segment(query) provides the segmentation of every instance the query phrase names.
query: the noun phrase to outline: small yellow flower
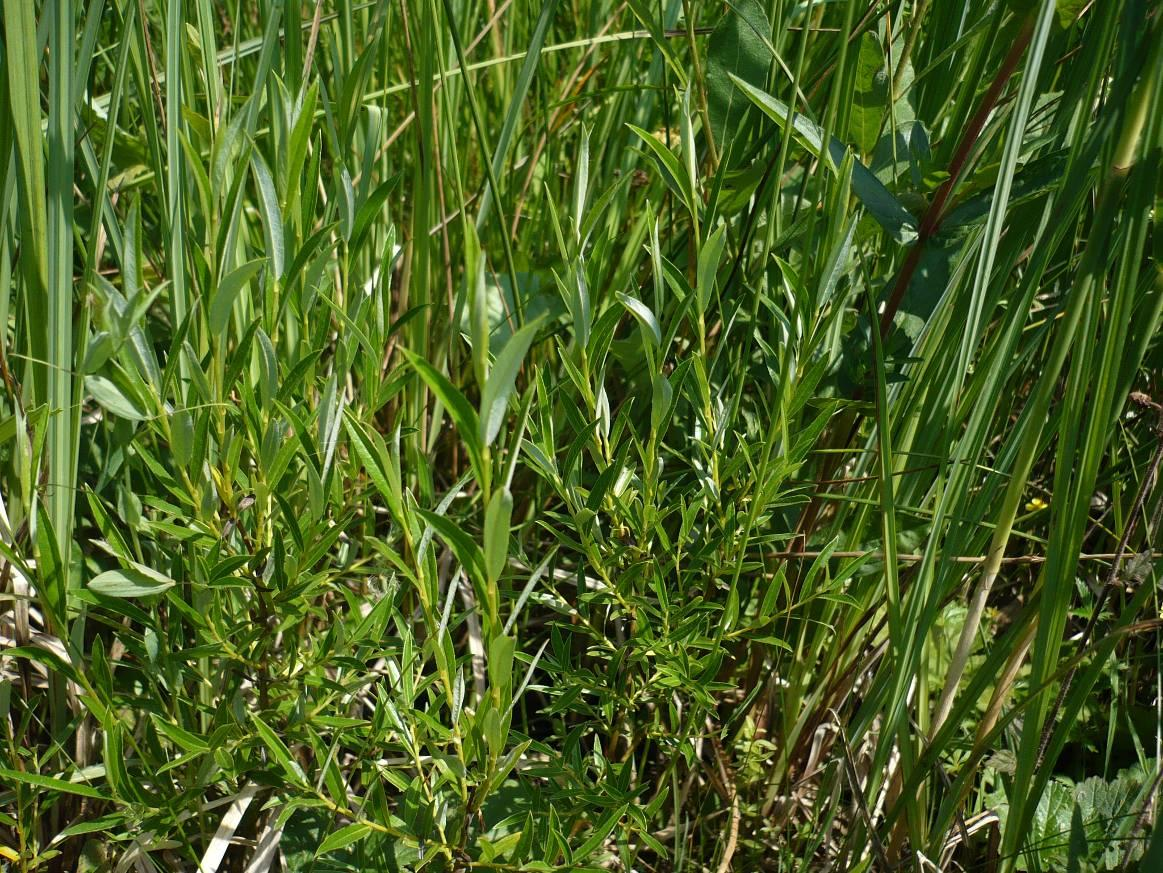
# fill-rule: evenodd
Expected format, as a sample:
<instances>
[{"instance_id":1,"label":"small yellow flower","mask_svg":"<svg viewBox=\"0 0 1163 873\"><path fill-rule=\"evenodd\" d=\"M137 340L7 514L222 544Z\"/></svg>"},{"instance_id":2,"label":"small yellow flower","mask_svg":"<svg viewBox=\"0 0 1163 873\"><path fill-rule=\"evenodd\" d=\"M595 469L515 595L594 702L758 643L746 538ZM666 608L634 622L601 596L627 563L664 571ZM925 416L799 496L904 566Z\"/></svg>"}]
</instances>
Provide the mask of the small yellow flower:
<instances>
[{"instance_id":1,"label":"small yellow flower","mask_svg":"<svg viewBox=\"0 0 1163 873\"><path fill-rule=\"evenodd\" d=\"M1035 497L1028 502L1025 507L1026 510L1032 512L1041 510L1047 508L1048 504L1046 501L1039 497Z\"/></svg>"}]
</instances>

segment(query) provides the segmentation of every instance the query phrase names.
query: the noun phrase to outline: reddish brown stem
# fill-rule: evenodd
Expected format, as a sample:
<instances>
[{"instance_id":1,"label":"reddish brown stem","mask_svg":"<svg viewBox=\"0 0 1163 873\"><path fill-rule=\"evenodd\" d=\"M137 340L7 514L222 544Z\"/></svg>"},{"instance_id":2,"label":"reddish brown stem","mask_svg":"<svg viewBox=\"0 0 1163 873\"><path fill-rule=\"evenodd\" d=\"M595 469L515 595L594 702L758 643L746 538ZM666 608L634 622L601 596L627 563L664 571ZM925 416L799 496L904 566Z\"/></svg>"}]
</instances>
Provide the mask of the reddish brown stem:
<instances>
[{"instance_id":1,"label":"reddish brown stem","mask_svg":"<svg viewBox=\"0 0 1163 873\"><path fill-rule=\"evenodd\" d=\"M1032 38L1034 21L1031 16L1026 21L983 98L981 104L964 131L949 166L949 176L937 191L918 228L918 239L907 255L897 277L881 318L880 329L882 340L886 337L928 242L938 231L945 216L950 196L963 171L988 119ZM806 548L822 507L822 498L817 495L808 504L797 525L794 549L802 550ZM860 414L853 410L838 434L843 434L840 446L848 446L857 432ZM840 462L838 454L825 461L822 479L830 478ZM862 399L862 392L858 389L854 399Z\"/></svg>"},{"instance_id":2,"label":"reddish brown stem","mask_svg":"<svg viewBox=\"0 0 1163 873\"><path fill-rule=\"evenodd\" d=\"M948 202L954 188L984 127L1014 72L1031 39L1033 31L1033 18L1029 18L1009 51L975 114L964 131L949 167L948 176L936 192L920 223L917 241L909 253L899 273L881 319L880 327L882 338L886 337L928 241L937 233L945 216Z\"/></svg>"}]
</instances>

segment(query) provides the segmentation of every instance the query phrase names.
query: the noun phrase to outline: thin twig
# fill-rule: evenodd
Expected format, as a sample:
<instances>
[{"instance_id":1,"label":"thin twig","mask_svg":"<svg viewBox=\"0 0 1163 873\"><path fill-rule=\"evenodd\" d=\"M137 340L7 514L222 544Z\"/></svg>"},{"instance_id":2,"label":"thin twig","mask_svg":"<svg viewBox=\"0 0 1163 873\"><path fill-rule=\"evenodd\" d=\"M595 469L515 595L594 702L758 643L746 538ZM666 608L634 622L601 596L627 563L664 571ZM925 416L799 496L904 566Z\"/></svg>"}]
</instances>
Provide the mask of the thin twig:
<instances>
[{"instance_id":1,"label":"thin twig","mask_svg":"<svg viewBox=\"0 0 1163 873\"><path fill-rule=\"evenodd\" d=\"M144 0L138 0L138 16L142 29L144 43L146 51L147 62L149 66L151 89L158 108L158 121L163 133L165 133L166 113L160 90L160 77L158 71L149 30L148 19L145 11Z\"/></svg>"},{"instance_id":2,"label":"thin twig","mask_svg":"<svg viewBox=\"0 0 1163 873\"><path fill-rule=\"evenodd\" d=\"M317 0L313 19L311 25L306 55L304 61L302 80L305 82L308 78L313 61L322 19L322 0Z\"/></svg>"},{"instance_id":3,"label":"thin twig","mask_svg":"<svg viewBox=\"0 0 1163 873\"><path fill-rule=\"evenodd\" d=\"M724 753L718 738L712 735L711 742L725 790L728 794L731 807L731 816L728 831L728 836L720 863L717 868L717 873L728 873L731 869L731 862L737 846L741 814L738 793L733 776L726 763Z\"/></svg>"}]
</instances>

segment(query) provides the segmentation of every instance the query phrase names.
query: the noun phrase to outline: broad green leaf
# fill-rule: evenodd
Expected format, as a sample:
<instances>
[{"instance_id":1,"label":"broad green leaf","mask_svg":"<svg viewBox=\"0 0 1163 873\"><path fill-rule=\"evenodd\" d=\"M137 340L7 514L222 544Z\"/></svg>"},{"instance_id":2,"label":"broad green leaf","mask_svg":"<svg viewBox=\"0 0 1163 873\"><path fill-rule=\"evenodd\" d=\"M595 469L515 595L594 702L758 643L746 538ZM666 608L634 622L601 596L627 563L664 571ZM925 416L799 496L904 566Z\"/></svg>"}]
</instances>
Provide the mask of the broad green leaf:
<instances>
[{"instance_id":1,"label":"broad green leaf","mask_svg":"<svg viewBox=\"0 0 1163 873\"><path fill-rule=\"evenodd\" d=\"M480 729L486 741L490 757L494 759L498 758L504 749L505 738L499 711L490 701L486 701L479 719Z\"/></svg>"},{"instance_id":2,"label":"broad green leaf","mask_svg":"<svg viewBox=\"0 0 1163 873\"><path fill-rule=\"evenodd\" d=\"M193 456L194 434L194 428L193 419L189 411L180 408L169 415L170 447L176 461L181 467L189 464Z\"/></svg>"},{"instance_id":3,"label":"broad green leaf","mask_svg":"<svg viewBox=\"0 0 1163 873\"><path fill-rule=\"evenodd\" d=\"M175 581L155 573L148 573L132 568L126 568L107 571L98 575L87 584L89 589L104 596L119 598L130 598L147 596L161 593L174 586Z\"/></svg>"},{"instance_id":4,"label":"broad green leaf","mask_svg":"<svg viewBox=\"0 0 1163 873\"><path fill-rule=\"evenodd\" d=\"M855 91L849 118L849 134L861 154L868 155L876 145L890 100L890 84L883 50L879 40L872 32L866 32L861 36L856 75Z\"/></svg>"},{"instance_id":5,"label":"broad green leaf","mask_svg":"<svg viewBox=\"0 0 1163 873\"><path fill-rule=\"evenodd\" d=\"M728 153L750 103L733 86L730 76L734 75L758 88L764 87L772 55L767 46L772 29L760 0L734 0L710 36L707 52L706 89L707 105L714 141L721 153Z\"/></svg>"},{"instance_id":6,"label":"broad green leaf","mask_svg":"<svg viewBox=\"0 0 1163 873\"><path fill-rule=\"evenodd\" d=\"M505 696L512 687L515 640L511 635L499 634L489 643L488 656L488 664L489 682L491 686L502 690ZM503 700L501 706L507 706L509 701Z\"/></svg>"}]
</instances>

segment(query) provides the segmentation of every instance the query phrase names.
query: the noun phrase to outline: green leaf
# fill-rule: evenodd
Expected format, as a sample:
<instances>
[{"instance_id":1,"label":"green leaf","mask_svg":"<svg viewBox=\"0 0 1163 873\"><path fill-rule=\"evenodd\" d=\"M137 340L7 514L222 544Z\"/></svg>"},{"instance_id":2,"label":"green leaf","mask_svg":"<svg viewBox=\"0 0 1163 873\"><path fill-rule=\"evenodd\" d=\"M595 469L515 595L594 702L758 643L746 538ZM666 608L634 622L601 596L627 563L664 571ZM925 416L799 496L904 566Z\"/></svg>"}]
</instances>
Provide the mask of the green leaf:
<instances>
[{"instance_id":1,"label":"green leaf","mask_svg":"<svg viewBox=\"0 0 1163 873\"><path fill-rule=\"evenodd\" d=\"M627 806L623 805L610 811L596 827L589 837L574 852L575 859L582 859L599 849L621 819L625 814Z\"/></svg>"},{"instance_id":2,"label":"green leaf","mask_svg":"<svg viewBox=\"0 0 1163 873\"><path fill-rule=\"evenodd\" d=\"M170 439L170 447L176 461L181 467L189 464L193 456L194 436L194 428L192 416L186 409L180 409L172 413L169 417Z\"/></svg>"},{"instance_id":3,"label":"green leaf","mask_svg":"<svg viewBox=\"0 0 1163 873\"><path fill-rule=\"evenodd\" d=\"M1088 4L1088 0L1056 0L1055 4L1058 23L1061 27L1066 28L1070 27L1079 16Z\"/></svg>"},{"instance_id":4,"label":"green leaf","mask_svg":"<svg viewBox=\"0 0 1163 873\"><path fill-rule=\"evenodd\" d=\"M861 162L856 161L853 168L852 183L853 191L867 210L897 243L908 244L918 239L916 219L894 195ZM834 172L838 172L849 150L836 137L831 137L825 151L822 130L800 113L794 115L793 128L797 139L814 156L823 158ZM789 113L788 107L780 101L733 75L731 80L767 115L782 127L786 125Z\"/></svg>"},{"instance_id":5,"label":"green leaf","mask_svg":"<svg viewBox=\"0 0 1163 873\"><path fill-rule=\"evenodd\" d=\"M156 729L163 735L172 741L186 752L193 753L204 753L210 751L210 746L203 738L177 725L170 723L157 714L151 714L151 718Z\"/></svg>"},{"instance_id":6,"label":"green leaf","mask_svg":"<svg viewBox=\"0 0 1163 873\"><path fill-rule=\"evenodd\" d=\"M503 423L508 400L514 388L516 377L525 356L540 326L540 319L520 328L509 340L498 355L487 377L481 394L479 426L480 441L486 447L491 446Z\"/></svg>"},{"instance_id":7,"label":"green leaf","mask_svg":"<svg viewBox=\"0 0 1163 873\"><path fill-rule=\"evenodd\" d=\"M293 783L302 785L307 783L307 778L299 763L293 757L289 749L272 729L256 714L252 714L251 719L262 741L273 757L286 773Z\"/></svg>"},{"instance_id":8,"label":"green leaf","mask_svg":"<svg viewBox=\"0 0 1163 873\"><path fill-rule=\"evenodd\" d=\"M278 362L274 346L265 331L260 326L256 331L255 335L258 342L258 367L260 396L263 408L269 408L277 390L278 382Z\"/></svg>"},{"instance_id":9,"label":"green leaf","mask_svg":"<svg viewBox=\"0 0 1163 873\"><path fill-rule=\"evenodd\" d=\"M225 332L236 299L241 291L257 274L267 261L264 257L247 262L227 274L219 284L210 304L209 317L210 328L213 335L218 336Z\"/></svg>"},{"instance_id":10,"label":"green leaf","mask_svg":"<svg viewBox=\"0 0 1163 873\"><path fill-rule=\"evenodd\" d=\"M486 474L483 454L485 445L483 440L478 415L459 390L454 387L451 383L426 360L405 349L405 354L409 362L446 409L456 425L459 433L468 450L471 462L479 481L484 481Z\"/></svg>"},{"instance_id":11,"label":"green leaf","mask_svg":"<svg viewBox=\"0 0 1163 873\"><path fill-rule=\"evenodd\" d=\"M35 773L11 770L4 768L0 768L0 782L21 783L51 791L76 795L99 800L109 800L107 796L86 784L68 781Z\"/></svg>"},{"instance_id":12,"label":"green leaf","mask_svg":"<svg viewBox=\"0 0 1163 873\"><path fill-rule=\"evenodd\" d=\"M637 320L641 326L644 338L656 348L660 346L662 341L661 330L654 313L639 299L621 292L617 292L617 298L622 304Z\"/></svg>"},{"instance_id":13,"label":"green leaf","mask_svg":"<svg viewBox=\"0 0 1163 873\"><path fill-rule=\"evenodd\" d=\"M263 224L270 260L276 277L281 279L284 275L285 261L285 251L283 222L274 182L269 169L259 153L255 151L252 155L252 167L259 192L262 209Z\"/></svg>"},{"instance_id":14,"label":"green leaf","mask_svg":"<svg viewBox=\"0 0 1163 873\"><path fill-rule=\"evenodd\" d=\"M445 516L425 510L417 510L418 513L449 546L472 580L482 583L486 577L484 557L480 549L471 537Z\"/></svg>"},{"instance_id":15,"label":"green leaf","mask_svg":"<svg viewBox=\"0 0 1163 873\"><path fill-rule=\"evenodd\" d=\"M540 4L540 11L515 86L512 90L508 109L493 153L491 165L494 174L498 179L502 176L505 159L518 124L522 117L522 110L537 68L548 29L553 20L558 0L548 0ZM485 186L475 224L476 229L482 229L492 205L492 186Z\"/></svg>"},{"instance_id":16,"label":"green leaf","mask_svg":"<svg viewBox=\"0 0 1163 873\"><path fill-rule=\"evenodd\" d=\"M316 859L330 852L347 847L367 837L374 832L373 828L365 823L357 822L345 826L328 835L321 843L315 853Z\"/></svg>"},{"instance_id":17,"label":"green leaf","mask_svg":"<svg viewBox=\"0 0 1163 873\"><path fill-rule=\"evenodd\" d=\"M89 376L85 378L85 388L97 402L101 406L107 411L122 418L133 421L145 421L150 417L133 401L125 395L119 387L107 378L99 376Z\"/></svg>"},{"instance_id":18,"label":"green leaf","mask_svg":"<svg viewBox=\"0 0 1163 873\"><path fill-rule=\"evenodd\" d=\"M771 29L766 13L759 0L735 0L710 36L707 51L706 91L707 105L713 137L721 152L728 151L749 105L732 84L732 75L757 87L764 86L772 55L767 46Z\"/></svg>"},{"instance_id":19,"label":"green leaf","mask_svg":"<svg viewBox=\"0 0 1163 873\"><path fill-rule=\"evenodd\" d=\"M726 225L719 225L710 235L704 243L698 257L698 286L696 290L701 311L706 312L709 306L711 297L713 293L718 269L725 243Z\"/></svg>"},{"instance_id":20,"label":"green leaf","mask_svg":"<svg viewBox=\"0 0 1163 873\"><path fill-rule=\"evenodd\" d=\"M387 448L382 438L378 433L369 430L353 416L349 410L343 409L343 422L349 436L351 444L370 479L385 500L397 523L403 523L403 501L402 488L397 476L392 475L393 471Z\"/></svg>"},{"instance_id":21,"label":"green leaf","mask_svg":"<svg viewBox=\"0 0 1163 873\"><path fill-rule=\"evenodd\" d=\"M653 156L666 184L685 206L693 219L697 220L697 206L694 192L691 188L687 172L683 169L677 157L661 142L652 134L632 124L626 125L641 139Z\"/></svg>"},{"instance_id":22,"label":"green leaf","mask_svg":"<svg viewBox=\"0 0 1163 873\"><path fill-rule=\"evenodd\" d=\"M502 690L506 698L512 687L512 674L515 646L515 639L511 636L500 634L489 643L488 656L488 667L489 681L491 686ZM502 705L507 706L509 700L503 700Z\"/></svg>"},{"instance_id":23,"label":"green leaf","mask_svg":"<svg viewBox=\"0 0 1163 873\"><path fill-rule=\"evenodd\" d=\"M503 571L507 557L513 499L508 488L503 487L496 490L490 499L486 508L484 536L484 554L487 577L490 584L495 583Z\"/></svg>"},{"instance_id":24,"label":"green leaf","mask_svg":"<svg viewBox=\"0 0 1163 873\"><path fill-rule=\"evenodd\" d=\"M658 436L662 435L673 398L673 388L665 375L657 374L652 379L651 426Z\"/></svg>"},{"instance_id":25,"label":"green leaf","mask_svg":"<svg viewBox=\"0 0 1163 873\"><path fill-rule=\"evenodd\" d=\"M106 571L93 579L87 584L90 590L105 596L119 598L132 598L153 595L163 592L176 585L175 581L156 573L129 568Z\"/></svg>"},{"instance_id":26,"label":"green leaf","mask_svg":"<svg viewBox=\"0 0 1163 873\"><path fill-rule=\"evenodd\" d=\"M872 32L865 32L861 38L857 65L855 89L849 120L849 134L861 153L867 155L871 153L879 138L882 121L891 98L889 92L890 84L883 51L879 40Z\"/></svg>"}]
</instances>

